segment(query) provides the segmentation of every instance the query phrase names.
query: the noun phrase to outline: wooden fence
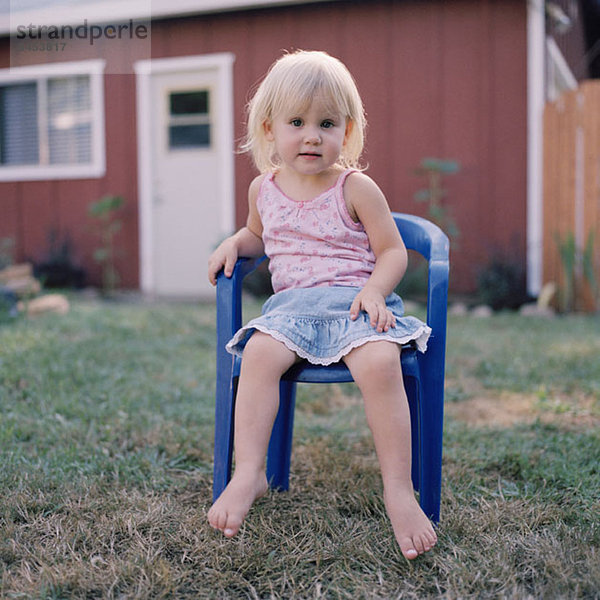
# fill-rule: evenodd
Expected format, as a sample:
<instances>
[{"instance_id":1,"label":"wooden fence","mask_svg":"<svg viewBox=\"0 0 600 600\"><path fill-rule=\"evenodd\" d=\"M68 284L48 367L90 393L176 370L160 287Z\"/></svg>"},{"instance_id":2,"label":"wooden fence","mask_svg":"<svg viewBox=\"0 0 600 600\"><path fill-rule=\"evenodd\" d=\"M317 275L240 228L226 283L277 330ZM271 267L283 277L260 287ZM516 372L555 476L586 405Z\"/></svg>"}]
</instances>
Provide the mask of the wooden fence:
<instances>
[{"instance_id":1,"label":"wooden fence","mask_svg":"<svg viewBox=\"0 0 600 600\"><path fill-rule=\"evenodd\" d=\"M544 113L544 229L543 274L544 283L553 282L558 286L557 305L564 310L598 310L600 306L599 290L600 282L600 81L585 81L578 89L564 94L556 101L546 105Z\"/></svg>"}]
</instances>

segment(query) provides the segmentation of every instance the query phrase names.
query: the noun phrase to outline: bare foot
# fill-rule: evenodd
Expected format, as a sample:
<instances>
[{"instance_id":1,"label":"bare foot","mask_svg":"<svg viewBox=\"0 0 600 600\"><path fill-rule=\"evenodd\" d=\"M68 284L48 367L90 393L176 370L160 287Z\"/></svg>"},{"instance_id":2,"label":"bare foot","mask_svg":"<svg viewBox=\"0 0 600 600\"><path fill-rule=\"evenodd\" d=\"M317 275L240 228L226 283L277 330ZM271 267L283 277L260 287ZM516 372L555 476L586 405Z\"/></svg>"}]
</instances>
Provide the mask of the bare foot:
<instances>
[{"instance_id":1,"label":"bare foot","mask_svg":"<svg viewBox=\"0 0 600 600\"><path fill-rule=\"evenodd\" d=\"M407 490L403 486L391 489L385 489L384 498L388 516L392 524L396 539L405 557L410 560L432 549L437 541L437 536L431 523L417 502L412 489Z\"/></svg>"},{"instance_id":2,"label":"bare foot","mask_svg":"<svg viewBox=\"0 0 600 600\"><path fill-rule=\"evenodd\" d=\"M211 526L223 532L226 537L232 537L237 534L245 517L255 500L264 495L269 487L264 472L257 477L254 475L250 476L235 473L227 486L208 512L208 519Z\"/></svg>"}]
</instances>

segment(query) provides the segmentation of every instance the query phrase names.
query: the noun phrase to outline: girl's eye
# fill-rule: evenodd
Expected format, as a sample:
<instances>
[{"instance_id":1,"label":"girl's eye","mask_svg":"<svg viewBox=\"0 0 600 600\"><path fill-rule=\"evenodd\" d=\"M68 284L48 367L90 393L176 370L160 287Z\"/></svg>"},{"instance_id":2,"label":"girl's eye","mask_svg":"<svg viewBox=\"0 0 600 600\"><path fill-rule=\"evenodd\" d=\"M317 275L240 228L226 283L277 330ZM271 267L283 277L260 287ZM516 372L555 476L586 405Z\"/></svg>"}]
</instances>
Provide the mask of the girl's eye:
<instances>
[{"instance_id":1,"label":"girl's eye","mask_svg":"<svg viewBox=\"0 0 600 600\"><path fill-rule=\"evenodd\" d=\"M301 127L302 125L302 120L300 119L294 119L290 122L292 126L297 127Z\"/></svg>"},{"instance_id":2,"label":"girl's eye","mask_svg":"<svg viewBox=\"0 0 600 600\"><path fill-rule=\"evenodd\" d=\"M328 129L334 126L334 124L332 121L328 120L322 122L321 127L325 128L323 129Z\"/></svg>"}]
</instances>

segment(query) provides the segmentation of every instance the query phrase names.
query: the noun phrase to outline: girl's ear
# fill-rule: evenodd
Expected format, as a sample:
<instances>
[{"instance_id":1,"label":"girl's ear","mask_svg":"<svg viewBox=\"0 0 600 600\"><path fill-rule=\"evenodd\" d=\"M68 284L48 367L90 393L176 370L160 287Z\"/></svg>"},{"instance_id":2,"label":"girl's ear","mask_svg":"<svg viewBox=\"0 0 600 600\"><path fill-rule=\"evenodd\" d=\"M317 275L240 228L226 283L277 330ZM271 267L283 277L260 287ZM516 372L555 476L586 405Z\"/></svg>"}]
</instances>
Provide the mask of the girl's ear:
<instances>
[{"instance_id":1,"label":"girl's ear","mask_svg":"<svg viewBox=\"0 0 600 600\"><path fill-rule=\"evenodd\" d=\"M353 129L354 123L352 119L348 118L347 120L345 132L344 137L343 144L344 146L347 142L350 136Z\"/></svg>"},{"instance_id":2,"label":"girl's ear","mask_svg":"<svg viewBox=\"0 0 600 600\"><path fill-rule=\"evenodd\" d=\"M274 138L272 130L272 123L270 119L268 119L263 122L263 130L267 141L272 142L274 141Z\"/></svg>"}]
</instances>

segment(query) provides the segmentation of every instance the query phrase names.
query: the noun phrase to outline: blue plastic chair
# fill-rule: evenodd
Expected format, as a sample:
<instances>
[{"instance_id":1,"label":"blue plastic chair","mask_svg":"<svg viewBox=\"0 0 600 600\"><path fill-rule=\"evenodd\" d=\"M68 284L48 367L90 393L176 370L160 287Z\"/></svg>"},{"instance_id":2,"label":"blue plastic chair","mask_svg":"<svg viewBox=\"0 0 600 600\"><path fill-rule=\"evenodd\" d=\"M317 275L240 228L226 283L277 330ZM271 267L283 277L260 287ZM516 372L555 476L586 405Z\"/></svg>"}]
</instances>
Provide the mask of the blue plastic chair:
<instances>
[{"instance_id":1,"label":"blue plastic chair","mask_svg":"<svg viewBox=\"0 0 600 600\"><path fill-rule=\"evenodd\" d=\"M432 330L426 353L421 353L409 345L402 349L401 362L411 415L412 441L412 477L414 488L419 491L420 504L425 513L435 523L439 522L441 486L445 353L449 260L449 244L447 236L434 224L422 218L404 214L392 213L407 248L421 253L428 263L427 322ZM230 480L233 454L234 409L241 359L230 354L225 350L225 345L242 325L242 281L265 257L257 259L239 258L231 278L226 278L221 271L217 280L217 361L213 501L218 498ZM267 456L267 477L272 488L288 490L292 441L296 383L300 382L319 383L348 382L353 379L343 362L327 366L316 366L304 361L293 366L282 378L280 385L280 407L274 425Z\"/></svg>"}]
</instances>

